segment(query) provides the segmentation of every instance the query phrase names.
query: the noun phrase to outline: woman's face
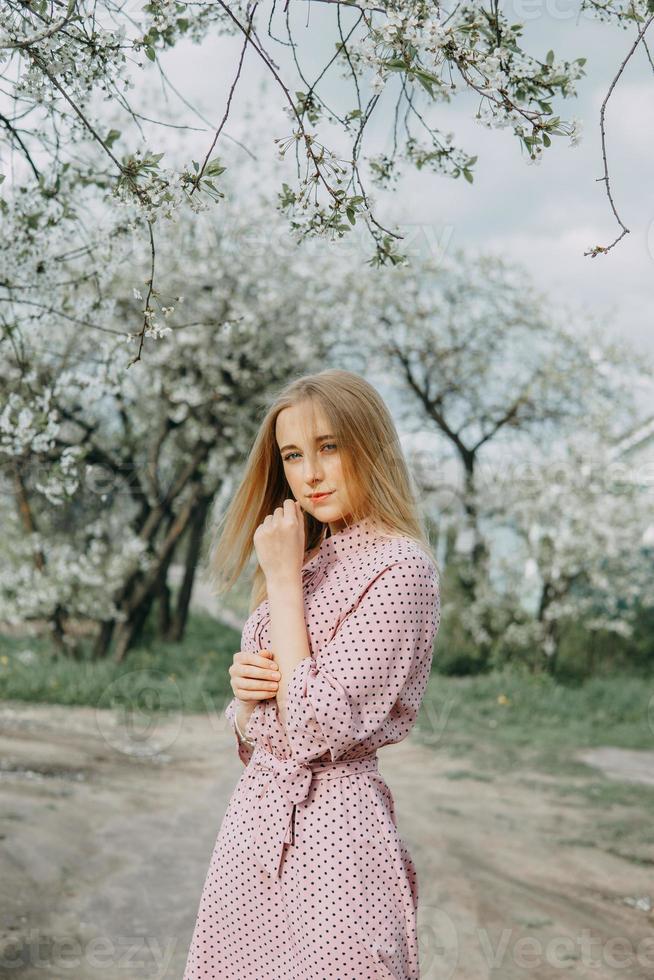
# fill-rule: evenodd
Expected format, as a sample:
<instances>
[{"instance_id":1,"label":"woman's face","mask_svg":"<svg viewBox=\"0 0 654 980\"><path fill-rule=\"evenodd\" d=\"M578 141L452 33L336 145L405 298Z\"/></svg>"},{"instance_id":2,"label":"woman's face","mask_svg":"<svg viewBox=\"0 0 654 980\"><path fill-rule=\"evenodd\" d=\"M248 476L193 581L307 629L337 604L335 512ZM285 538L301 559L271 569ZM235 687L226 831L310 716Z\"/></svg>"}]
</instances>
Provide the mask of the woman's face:
<instances>
[{"instance_id":1,"label":"woman's face","mask_svg":"<svg viewBox=\"0 0 654 980\"><path fill-rule=\"evenodd\" d=\"M277 417L275 434L287 481L296 500L300 502L301 507L323 523L329 523L331 532L336 532L350 522L349 518L352 502L343 480L340 451L330 431L329 425L317 405L313 415L309 410L310 406L301 403L282 410ZM328 496L312 500L312 493L329 492Z\"/></svg>"}]
</instances>

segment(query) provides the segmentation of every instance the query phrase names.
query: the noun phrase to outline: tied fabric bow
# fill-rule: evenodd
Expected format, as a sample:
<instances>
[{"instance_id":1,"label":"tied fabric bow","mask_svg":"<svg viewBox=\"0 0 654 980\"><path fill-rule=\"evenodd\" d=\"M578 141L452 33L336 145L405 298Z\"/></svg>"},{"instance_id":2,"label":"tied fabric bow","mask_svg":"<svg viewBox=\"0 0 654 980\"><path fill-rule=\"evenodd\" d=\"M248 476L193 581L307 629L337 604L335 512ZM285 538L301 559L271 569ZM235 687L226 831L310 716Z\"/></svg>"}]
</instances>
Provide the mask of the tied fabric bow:
<instances>
[{"instance_id":1,"label":"tied fabric bow","mask_svg":"<svg viewBox=\"0 0 654 980\"><path fill-rule=\"evenodd\" d=\"M258 783L257 796L262 799L269 795L266 807L263 803L256 808L254 848L256 856L262 867L272 876L278 876L284 844L293 842L293 823L295 806L307 798L314 773L308 765L299 764L293 759L282 760L257 746L249 766Z\"/></svg>"}]
</instances>

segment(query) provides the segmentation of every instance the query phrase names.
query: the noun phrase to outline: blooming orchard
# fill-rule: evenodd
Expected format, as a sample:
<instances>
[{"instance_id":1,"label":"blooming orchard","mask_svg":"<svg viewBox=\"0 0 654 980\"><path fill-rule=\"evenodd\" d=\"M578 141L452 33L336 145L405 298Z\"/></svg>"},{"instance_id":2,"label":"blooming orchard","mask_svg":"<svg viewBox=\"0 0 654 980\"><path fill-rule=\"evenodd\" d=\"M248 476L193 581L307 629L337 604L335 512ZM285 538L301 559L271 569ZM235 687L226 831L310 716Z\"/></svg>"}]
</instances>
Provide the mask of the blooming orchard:
<instances>
[{"instance_id":1,"label":"blooming orchard","mask_svg":"<svg viewBox=\"0 0 654 980\"><path fill-rule=\"evenodd\" d=\"M581 126L559 114L584 72L584 57L558 58L543 30L530 46L497 3L474 0L447 6L424 0L318 0L314 3L141 0L4 0L0 12L0 390L0 451L6 560L0 573L0 614L4 619L47 618L61 641L67 617L95 612L101 621L97 652L104 654L113 635L121 657L133 641L153 600L167 604L166 571L183 535L195 543L209 507L242 454L265 396L291 373L324 362L316 355L340 323L376 334L384 316L419 340L430 310L428 297L418 296L412 309L396 309L397 294L387 292L393 273L406 268L402 234L379 220L373 191L397 182L409 166L473 183L478 159L434 123L439 106L467 93L474 96L473 114L480 124L509 131L527 162L536 163L558 136L577 144ZM210 91L218 115L201 153L171 152L161 128L191 129L198 113L188 106L188 118L152 119L143 90L151 76L171 92L166 57L180 42L208 43L217 37L228 38L235 68L223 92ZM243 139L258 150L253 172L238 181L225 142L235 91L255 62L267 75L285 115L269 148L280 175L275 208L254 202L252 189L263 152L263 110ZM606 87L611 92L652 21L651 0L581 0L580 10L631 29L633 36ZM235 248L226 231L228 204L236 201L240 224L266 231L283 226L293 234L293 250L245 249L245 228ZM353 237L352 228L365 229L370 269L323 250L318 265L303 247ZM307 29L334 42L323 65L311 64ZM388 152L369 152L369 135L377 119L387 120ZM625 233L605 172L605 187L622 232L613 244L591 248L589 254L606 253ZM509 323L523 311L516 293L500 307ZM480 385L478 348L463 381ZM222 222L218 239L208 232L214 212ZM474 529L480 525L470 508L464 520ZM192 576L197 555L190 551L187 573Z\"/></svg>"}]
</instances>

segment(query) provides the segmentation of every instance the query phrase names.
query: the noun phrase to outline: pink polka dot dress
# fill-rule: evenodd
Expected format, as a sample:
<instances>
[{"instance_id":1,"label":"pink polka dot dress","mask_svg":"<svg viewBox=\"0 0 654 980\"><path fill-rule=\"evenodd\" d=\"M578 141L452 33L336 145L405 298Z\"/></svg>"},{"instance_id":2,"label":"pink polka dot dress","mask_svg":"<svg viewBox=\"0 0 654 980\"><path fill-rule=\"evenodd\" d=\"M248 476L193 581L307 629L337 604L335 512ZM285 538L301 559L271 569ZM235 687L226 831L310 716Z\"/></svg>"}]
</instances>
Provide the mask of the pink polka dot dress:
<instances>
[{"instance_id":1,"label":"pink polka dot dress","mask_svg":"<svg viewBox=\"0 0 654 980\"><path fill-rule=\"evenodd\" d=\"M404 739L413 727L426 687L440 621L440 589L437 569L423 549L410 538L382 536L366 518L326 538L302 571L306 622L311 653L295 667L288 689L286 730L281 724L275 698L257 702L244 734L255 746L243 744L234 730L239 755L245 766L224 814L206 877L183 980L420 980L417 929L418 887L416 869L398 830L392 793L378 769L377 749ZM244 623L241 650L271 649L269 603L265 599ZM237 703L233 698L225 713L233 727Z\"/></svg>"}]
</instances>

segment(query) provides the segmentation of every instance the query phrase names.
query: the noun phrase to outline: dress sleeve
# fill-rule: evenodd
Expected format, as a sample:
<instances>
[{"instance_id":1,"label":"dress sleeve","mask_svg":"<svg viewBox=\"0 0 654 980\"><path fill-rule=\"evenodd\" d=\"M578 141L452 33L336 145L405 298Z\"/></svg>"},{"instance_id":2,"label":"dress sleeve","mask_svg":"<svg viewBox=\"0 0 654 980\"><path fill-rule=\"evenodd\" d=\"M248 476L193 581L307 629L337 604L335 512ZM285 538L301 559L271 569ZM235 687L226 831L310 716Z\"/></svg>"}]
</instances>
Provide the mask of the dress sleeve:
<instances>
[{"instance_id":1,"label":"dress sleeve","mask_svg":"<svg viewBox=\"0 0 654 980\"><path fill-rule=\"evenodd\" d=\"M440 622L440 590L438 570L426 556L402 558L385 568L369 583L355 606L342 621L334 637L314 656L305 657L295 668L288 687L286 711L287 736L293 757L304 764L329 752L334 762L364 741L370 750L402 740L414 725L427 683L432 661L433 646Z\"/></svg>"},{"instance_id":2,"label":"dress sleeve","mask_svg":"<svg viewBox=\"0 0 654 980\"><path fill-rule=\"evenodd\" d=\"M253 753L253 748L246 744L239 737L235 725L235 717L238 706L237 697L233 697L225 710L225 715L231 727L237 742L237 748L238 754L242 762L247 766ZM253 713L244 729L244 734L248 739L252 739L252 723L255 711Z\"/></svg>"}]
</instances>

